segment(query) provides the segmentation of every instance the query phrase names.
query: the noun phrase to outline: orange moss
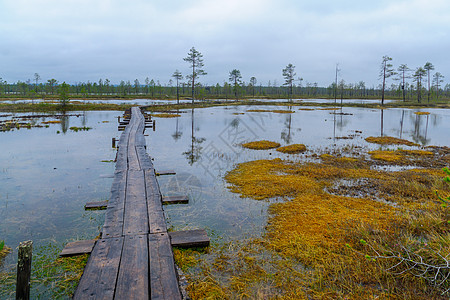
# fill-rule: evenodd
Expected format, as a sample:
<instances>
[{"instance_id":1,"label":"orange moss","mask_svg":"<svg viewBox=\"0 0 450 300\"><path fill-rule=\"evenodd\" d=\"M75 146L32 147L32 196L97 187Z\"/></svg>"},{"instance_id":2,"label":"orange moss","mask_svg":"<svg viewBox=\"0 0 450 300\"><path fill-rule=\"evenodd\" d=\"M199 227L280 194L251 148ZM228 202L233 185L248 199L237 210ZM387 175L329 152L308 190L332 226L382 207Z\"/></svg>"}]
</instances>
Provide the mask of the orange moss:
<instances>
[{"instance_id":1,"label":"orange moss","mask_svg":"<svg viewBox=\"0 0 450 300\"><path fill-rule=\"evenodd\" d=\"M393 137L385 136L381 137L369 137L365 139L367 142L372 143L380 144L384 145L391 144L405 145L410 146L419 146L419 144L414 143L410 141Z\"/></svg>"},{"instance_id":2,"label":"orange moss","mask_svg":"<svg viewBox=\"0 0 450 300\"><path fill-rule=\"evenodd\" d=\"M278 148L277 151L284 153L291 154L295 154L300 153L306 151L306 146L303 144L293 144L291 145L290 145Z\"/></svg>"},{"instance_id":3,"label":"orange moss","mask_svg":"<svg viewBox=\"0 0 450 300\"><path fill-rule=\"evenodd\" d=\"M262 141L255 141L247 143L242 144L242 147L255 150L265 150L279 147L280 145L279 143L265 140L260 140Z\"/></svg>"},{"instance_id":4,"label":"orange moss","mask_svg":"<svg viewBox=\"0 0 450 300\"><path fill-rule=\"evenodd\" d=\"M281 113L294 113L294 111L290 110L271 110L255 109L250 109L252 110L247 110L247 112L264 112Z\"/></svg>"},{"instance_id":5,"label":"orange moss","mask_svg":"<svg viewBox=\"0 0 450 300\"><path fill-rule=\"evenodd\" d=\"M182 116L178 114L162 113L158 113L160 114L154 114L150 115L153 117L162 118L174 118Z\"/></svg>"},{"instance_id":6,"label":"orange moss","mask_svg":"<svg viewBox=\"0 0 450 300\"><path fill-rule=\"evenodd\" d=\"M416 115L429 115L430 113L429 112L425 112L419 111L420 112L415 112Z\"/></svg>"},{"instance_id":7,"label":"orange moss","mask_svg":"<svg viewBox=\"0 0 450 300\"><path fill-rule=\"evenodd\" d=\"M371 156L372 159L381 160L389 162L394 162L399 161L405 157L399 154L395 151L390 151L374 150L376 151L372 151L368 152Z\"/></svg>"},{"instance_id":8,"label":"orange moss","mask_svg":"<svg viewBox=\"0 0 450 300\"><path fill-rule=\"evenodd\" d=\"M371 151L367 153L370 154L372 159L378 160L382 160L388 162L397 162L404 161L409 162L408 158L406 157L410 156L417 157L428 156L432 156L435 154L434 153L430 151L418 150L398 150L394 151L382 150L374 150L376 151Z\"/></svg>"},{"instance_id":9,"label":"orange moss","mask_svg":"<svg viewBox=\"0 0 450 300\"><path fill-rule=\"evenodd\" d=\"M313 111L316 109L306 108L301 108L298 110L303 111Z\"/></svg>"},{"instance_id":10,"label":"orange moss","mask_svg":"<svg viewBox=\"0 0 450 300\"><path fill-rule=\"evenodd\" d=\"M41 123L43 124L57 124L62 122L59 120L54 120L52 121L45 121Z\"/></svg>"}]
</instances>

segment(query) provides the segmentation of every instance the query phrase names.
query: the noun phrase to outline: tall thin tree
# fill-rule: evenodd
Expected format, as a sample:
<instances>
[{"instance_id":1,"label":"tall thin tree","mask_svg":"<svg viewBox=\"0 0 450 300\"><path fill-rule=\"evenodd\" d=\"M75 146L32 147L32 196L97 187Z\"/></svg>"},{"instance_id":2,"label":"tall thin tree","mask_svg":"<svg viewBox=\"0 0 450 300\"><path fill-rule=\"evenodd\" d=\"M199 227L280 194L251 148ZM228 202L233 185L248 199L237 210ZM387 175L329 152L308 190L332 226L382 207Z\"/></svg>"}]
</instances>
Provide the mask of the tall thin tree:
<instances>
[{"instance_id":1,"label":"tall thin tree","mask_svg":"<svg viewBox=\"0 0 450 300\"><path fill-rule=\"evenodd\" d=\"M257 83L257 81L256 76L255 78L254 76L250 78L250 83L252 87L252 94L254 98L255 96L255 87Z\"/></svg>"},{"instance_id":2,"label":"tall thin tree","mask_svg":"<svg viewBox=\"0 0 450 300\"><path fill-rule=\"evenodd\" d=\"M183 77L180 71L177 69L172 75L173 78L176 79L176 86L177 100L177 104L179 104L179 80L182 80L183 78Z\"/></svg>"},{"instance_id":3,"label":"tall thin tree","mask_svg":"<svg viewBox=\"0 0 450 300\"><path fill-rule=\"evenodd\" d=\"M233 88L236 100L238 100L238 90L241 83L241 80L242 78L240 70L234 69L233 70L229 72L229 82L233 84Z\"/></svg>"},{"instance_id":4,"label":"tall thin tree","mask_svg":"<svg viewBox=\"0 0 450 300\"><path fill-rule=\"evenodd\" d=\"M202 75L206 75L207 73L202 69L204 65L203 60L203 55L193 47L189 50L187 57L183 58L183 60L189 63L191 68L192 68L192 74L188 75L187 78L191 81L192 87L192 104L194 103L195 87L195 82L198 77Z\"/></svg>"},{"instance_id":5,"label":"tall thin tree","mask_svg":"<svg viewBox=\"0 0 450 300\"><path fill-rule=\"evenodd\" d=\"M421 67L417 68L413 76L416 81L417 87L417 97L419 104L421 101L422 83L422 81L423 77L427 74L426 70Z\"/></svg>"},{"instance_id":6,"label":"tall thin tree","mask_svg":"<svg viewBox=\"0 0 450 300\"><path fill-rule=\"evenodd\" d=\"M289 89L289 100L292 101L293 88L294 78L297 74L295 72L295 66L291 64L289 64L282 70L282 74L285 80L284 85L288 87Z\"/></svg>"},{"instance_id":7,"label":"tall thin tree","mask_svg":"<svg viewBox=\"0 0 450 300\"><path fill-rule=\"evenodd\" d=\"M386 55L382 57L382 62L380 66L380 79L382 79L382 105L384 104L385 94L386 79L396 74L393 68L393 65L389 62L393 60L392 59L392 58Z\"/></svg>"},{"instance_id":8,"label":"tall thin tree","mask_svg":"<svg viewBox=\"0 0 450 300\"><path fill-rule=\"evenodd\" d=\"M433 83L435 84L436 88L436 97L438 101L439 99L439 94L440 84L443 83L443 79L444 77L440 72L436 72L433 76Z\"/></svg>"},{"instance_id":9,"label":"tall thin tree","mask_svg":"<svg viewBox=\"0 0 450 300\"><path fill-rule=\"evenodd\" d=\"M435 69L432 63L428 62L424 65L423 69L426 70L427 74L428 82L428 103L430 100L431 91L430 86L430 78L431 80L430 71Z\"/></svg>"},{"instance_id":10,"label":"tall thin tree","mask_svg":"<svg viewBox=\"0 0 450 300\"><path fill-rule=\"evenodd\" d=\"M403 95L403 101L406 101L406 97L405 80L408 78L410 78L408 73L412 70L405 64L401 64L398 68L397 70L399 73L399 78L402 82L401 86Z\"/></svg>"}]
</instances>

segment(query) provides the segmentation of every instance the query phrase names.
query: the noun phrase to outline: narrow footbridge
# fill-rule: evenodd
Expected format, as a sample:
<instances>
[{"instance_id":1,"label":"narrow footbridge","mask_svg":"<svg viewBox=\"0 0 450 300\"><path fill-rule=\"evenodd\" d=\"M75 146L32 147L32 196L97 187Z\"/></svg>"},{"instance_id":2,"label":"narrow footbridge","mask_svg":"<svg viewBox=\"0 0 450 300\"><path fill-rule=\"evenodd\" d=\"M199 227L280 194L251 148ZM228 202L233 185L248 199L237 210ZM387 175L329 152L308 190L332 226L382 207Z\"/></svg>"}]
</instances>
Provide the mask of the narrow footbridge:
<instances>
[{"instance_id":1,"label":"narrow footbridge","mask_svg":"<svg viewBox=\"0 0 450 300\"><path fill-rule=\"evenodd\" d=\"M100 205L106 207L105 221L100 239L89 241L81 241L68 244L61 254L65 256L87 252L92 252L73 298L80 299L182 299L173 255L172 246L205 246L209 244L209 240L204 230L197 230L182 232L168 232L163 207L163 198L160 191L155 170L152 161L146 151L146 143L144 135L146 118L138 107L133 107L131 111L131 118L125 128L119 140L115 173L109 201ZM82 247L89 249L79 251Z\"/></svg>"}]
</instances>

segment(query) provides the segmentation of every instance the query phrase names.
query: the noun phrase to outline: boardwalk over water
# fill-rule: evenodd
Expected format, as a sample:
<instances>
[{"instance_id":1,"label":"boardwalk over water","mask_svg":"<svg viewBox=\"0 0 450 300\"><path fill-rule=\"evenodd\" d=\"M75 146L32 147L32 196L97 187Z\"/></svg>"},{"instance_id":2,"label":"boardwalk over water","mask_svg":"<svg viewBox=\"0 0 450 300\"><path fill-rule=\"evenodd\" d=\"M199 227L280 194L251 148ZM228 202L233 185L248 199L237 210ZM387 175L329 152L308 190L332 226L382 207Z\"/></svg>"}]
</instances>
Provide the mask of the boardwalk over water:
<instances>
[{"instance_id":1,"label":"boardwalk over water","mask_svg":"<svg viewBox=\"0 0 450 300\"><path fill-rule=\"evenodd\" d=\"M131 120L123 132L119 141L115 174L111 192L111 197L107 205L102 237L95 244L76 291L73 298L78 299L182 299L178 283L170 237L167 230L162 203L162 198L152 162L146 151L146 144L144 136L145 120L139 108L133 106Z\"/></svg>"}]
</instances>

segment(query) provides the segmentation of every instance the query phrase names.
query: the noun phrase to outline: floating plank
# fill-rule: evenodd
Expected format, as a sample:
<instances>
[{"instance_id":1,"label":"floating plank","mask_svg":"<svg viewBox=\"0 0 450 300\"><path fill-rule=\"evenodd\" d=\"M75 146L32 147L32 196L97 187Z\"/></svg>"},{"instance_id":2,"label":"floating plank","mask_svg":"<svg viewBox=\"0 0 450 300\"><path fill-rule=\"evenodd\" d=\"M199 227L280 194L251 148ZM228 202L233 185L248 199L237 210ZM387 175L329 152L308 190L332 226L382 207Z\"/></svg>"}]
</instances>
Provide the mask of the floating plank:
<instances>
[{"instance_id":1,"label":"floating plank","mask_svg":"<svg viewBox=\"0 0 450 300\"><path fill-rule=\"evenodd\" d=\"M126 236L124 239L124 243L122 252L119 272L115 294L115 299L149 299L149 260L148 262L149 257L148 240L147 235L137 235L133 236Z\"/></svg>"},{"instance_id":2,"label":"floating plank","mask_svg":"<svg viewBox=\"0 0 450 300\"><path fill-rule=\"evenodd\" d=\"M174 259L169 237L167 233L149 234L149 245L150 267L150 275L151 299L166 299L170 300L181 299L181 294L179 288L178 281L174 264Z\"/></svg>"},{"instance_id":3,"label":"floating plank","mask_svg":"<svg viewBox=\"0 0 450 300\"><path fill-rule=\"evenodd\" d=\"M103 236L107 238L112 237L122 236L123 230L126 189L127 177L128 171L116 171L114 181L112 185L111 191L111 195L105 215L105 222L103 228Z\"/></svg>"},{"instance_id":4,"label":"floating plank","mask_svg":"<svg viewBox=\"0 0 450 300\"><path fill-rule=\"evenodd\" d=\"M108 204L108 201L99 201L95 202L89 202L85 204L85 210L91 210L98 209L96 210L106 209Z\"/></svg>"},{"instance_id":5,"label":"floating plank","mask_svg":"<svg viewBox=\"0 0 450 300\"><path fill-rule=\"evenodd\" d=\"M163 171L158 171L156 172L156 176L172 175L176 175L176 172L173 170L167 170Z\"/></svg>"},{"instance_id":6,"label":"floating plank","mask_svg":"<svg viewBox=\"0 0 450 300\"><path fill-rule=\"evenodd\" d=\"M162 203L165 204L186 204L190 201L189 200L188 196L163 196L162 199Z\"/></svg>"},{"instance_id":7,"label":"floating plank","mask_svg":"<svg viewBox=\"0 0 450 300\"><path fill-rule=\"evenodd\" d=\"M123 241L123 237L117 237L119 238L104 239L97 241L91 254L77 288L72 299L78 300L91 299L114 299L114 294L119 268L120 259L122 251Z\"/></svg>"},{"instance_id":8,"label":"floating plank","mask_svg":"<svg viewBox=\"0 0 450 300\"><path fill-rule=\"evenodd\" d=\"M144 146L136 146L136 150L139 162L140 168L142 170L154 169L153 168L153 164L151 161L151 160L148 155Z\"/></svg>"},{"instance_id":9,"label":"floating plank","mask_svg":"<svg viewBox=\"0 0 450 300\"><path fill-rule=\"evenodd\" d=\"M174 247L180 247L184 248L193 247L206 247L210 245L210 240L205 230L203 229L197 230L180 231L172 232L168 232L171 239L171 245Z\"/></svg>"},{"instance_id":10,"label":"floating plank","mask_svg":"<svg viewBox=\"0 0 450 300\"><path fill-rule=\"evenodd\" d=\"M84 240L80 241L77 241L68 243L65 247L60 253L59 256L64 257L79 255L84 254L91 253L94 246L97 240Z\"/></svg>"}]
</instances>

